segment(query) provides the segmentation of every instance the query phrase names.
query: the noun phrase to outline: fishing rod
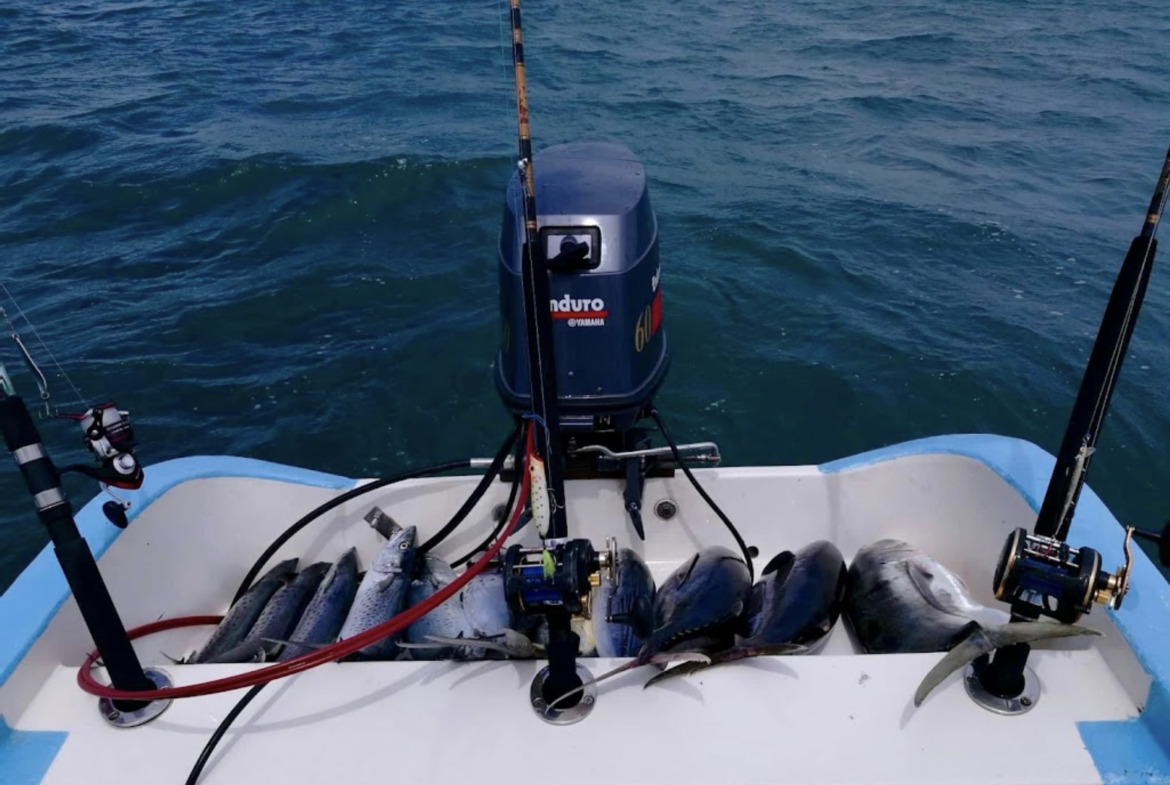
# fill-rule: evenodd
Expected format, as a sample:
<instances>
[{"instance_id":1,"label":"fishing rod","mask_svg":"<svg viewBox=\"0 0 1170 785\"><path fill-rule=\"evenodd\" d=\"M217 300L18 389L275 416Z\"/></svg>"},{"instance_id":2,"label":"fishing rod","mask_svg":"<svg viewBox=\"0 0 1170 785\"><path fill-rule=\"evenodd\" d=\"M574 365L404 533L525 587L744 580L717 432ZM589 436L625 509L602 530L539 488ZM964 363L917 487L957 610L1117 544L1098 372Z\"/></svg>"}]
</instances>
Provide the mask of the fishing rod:
<instances>
[{"instance_id":1,"label":"fishing rod","mask_svg":"<svg viewBox=\"0 0 1170 785\"><path fill-rule=\"evenodd\" d=\"M1071 547L1066 541L1102 425L1148 285L1157 246L1155 235L1170 189L1170 153L1168 149L1142 228L1132 241L1111 292L1032 534L1019 526L1008 536L993 577L994 596L1010 605L1012 622L1032 621L1045 615L1065 624L1075 624L1097 602L1118 610L1128 590L1134 527L1126 527L1124 543L1125 564L1110 574L1102 566L1101 553L1091 547ZM1038 682L1026 665L1031 648L1027 642L1001 648L989 662L986 655L971 665L965 683L973 700L994 711L1013 714L1029 710L1039 696Z\"/></svg>"},{"instance_id":2,"label":"fishing rod","mask_svg":"<svg viewBox=\"0 0 1170 785\"><path fill-rule=\"evenodd\" d=\"M561 444L550 301L549 267L544 250L538 241L538 232L535 182L526 85L524 46L519 0L510 0L510 18L518 126L518 177L521 189L525 239L522 251L522 283L527 342L532 414L543 429L545 438L537 440L537 456L543 463L543 471L548 493L549 517L546 530L541 531L542 538L556 540L568 537L562 460L559 449ZM532 492L535 515L544 501L537 486ZM540 463L534 462L535 472L540 473Z\"/></svg>"},{"instance_id":3,"label":"fishing rod","mask_svg":"<svg viewBox=\"0 0 1170 785\"><path fill-rule=\"evenodd\" d=\"M1103 422L1148 285L1157 245L1155 236L1170 190L1170 151L1168 151L1140 233L1133 239L1110 296L1070 418L1034 531L1036 535L1062 540L1066 539Z\"/></svg>"}]
</instances>

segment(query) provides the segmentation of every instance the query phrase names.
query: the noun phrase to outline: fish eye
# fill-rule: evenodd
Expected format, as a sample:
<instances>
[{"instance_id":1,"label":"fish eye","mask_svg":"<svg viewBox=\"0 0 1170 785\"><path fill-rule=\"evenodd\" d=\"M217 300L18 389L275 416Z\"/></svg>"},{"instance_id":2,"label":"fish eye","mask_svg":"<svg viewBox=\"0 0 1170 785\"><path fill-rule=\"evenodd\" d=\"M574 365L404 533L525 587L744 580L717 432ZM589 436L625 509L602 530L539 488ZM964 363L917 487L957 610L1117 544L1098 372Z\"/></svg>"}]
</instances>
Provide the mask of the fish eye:
<instances>
[{"instance_id":1,"label":"fish eye","mask_svg":"<svg viewBox=\"0 0 1170 785\"><path fill-rule=\"evenodd\" d=\"M404 541L399 544L399 549L403 551L407 550L409 546L409 542Z\"/></svg>"}]
</instances>

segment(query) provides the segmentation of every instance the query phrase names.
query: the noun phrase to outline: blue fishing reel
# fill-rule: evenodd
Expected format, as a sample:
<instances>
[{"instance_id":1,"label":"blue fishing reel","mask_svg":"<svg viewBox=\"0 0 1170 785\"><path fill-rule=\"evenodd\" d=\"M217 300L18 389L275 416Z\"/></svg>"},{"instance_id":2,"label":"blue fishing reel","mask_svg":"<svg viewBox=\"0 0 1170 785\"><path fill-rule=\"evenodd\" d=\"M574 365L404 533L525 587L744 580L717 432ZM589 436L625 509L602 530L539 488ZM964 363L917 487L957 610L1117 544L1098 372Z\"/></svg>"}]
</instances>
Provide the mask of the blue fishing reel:
<instances>
[{"instance_id":1,"label":"blue fishing reel","mask_svg":"<svg viewBox=\"0 0 1170 785\"><path fill-rule=\"evenodd\" d=\"M515 614L536 615L552 611L578 615L588 612L588 599L592 588L600 585L601 571L616 564L616 544L611 542L610 550L598 552L588 539L575 539L554 543L550 541L545 547L533 549L515 545L506 550L503 562L504 589L508 604Z\"/></svg>"}]
</instances>

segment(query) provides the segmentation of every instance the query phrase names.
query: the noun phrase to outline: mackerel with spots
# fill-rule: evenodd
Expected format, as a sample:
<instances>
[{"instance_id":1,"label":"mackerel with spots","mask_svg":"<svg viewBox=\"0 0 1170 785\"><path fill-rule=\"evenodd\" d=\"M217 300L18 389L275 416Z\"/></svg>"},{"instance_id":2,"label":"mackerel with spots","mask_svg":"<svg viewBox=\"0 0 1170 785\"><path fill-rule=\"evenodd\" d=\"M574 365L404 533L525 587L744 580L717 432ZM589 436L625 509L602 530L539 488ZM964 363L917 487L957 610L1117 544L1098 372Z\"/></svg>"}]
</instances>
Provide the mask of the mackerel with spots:
<instances>
[{"instance_id":1,"label":"mackerel with spots","mask_svg":"<svg viewBox=\"0 0 1170 785\"><path fill-rule=\"evenodd\" d=\"M290 637L290 641L280 653L278 661L286 661L311 652L318 646L333 642L339 633L357 592L359 582L357 550L351 547L330 567L307 606Z\"/></svg>"},{"instance_id":2,"label":"mackerel with spots","mask_svg":"<svg viewBox=\"0 0 1170 785\"><path fill-rule=\"evenodd\" d=\"M320 562L311 565L298 573L293 579L277 590L268 602L253 627L239 644L206 660L209 663L228 663L261 662L272 660L283 645L279 641L287 637L299 620L305 608L313 596L330 566L327 562Z\"/></svg>"},{"instance_id":3,"label":"mackerel with spots","mask_svg":"<svg viewBox=\"0 0 1170 785\"><path fill-rule=\"evenodd\" d=\"M345 640L385 622L397 615L403 610L413 576L417 550L416 527L409 526L394 533L370 566L359 586L353 603L338 636L340 640ZM397 632L359 650L352 658L358 660L393 660L399 653Z\"/></svg>"},{"instance_id":4,"label":"mackerel with spots","mask_svg":"<svg viewBox=\"0 0 1170 785\"><path fill-rule=\"evenodd\" d=\"M271 597L294 576L298 559L290 559L278 564L256 582L234 603L202 649L191 658L191 663L204 663L239 644L254 626Z\"/></svg>"}]
</instances>

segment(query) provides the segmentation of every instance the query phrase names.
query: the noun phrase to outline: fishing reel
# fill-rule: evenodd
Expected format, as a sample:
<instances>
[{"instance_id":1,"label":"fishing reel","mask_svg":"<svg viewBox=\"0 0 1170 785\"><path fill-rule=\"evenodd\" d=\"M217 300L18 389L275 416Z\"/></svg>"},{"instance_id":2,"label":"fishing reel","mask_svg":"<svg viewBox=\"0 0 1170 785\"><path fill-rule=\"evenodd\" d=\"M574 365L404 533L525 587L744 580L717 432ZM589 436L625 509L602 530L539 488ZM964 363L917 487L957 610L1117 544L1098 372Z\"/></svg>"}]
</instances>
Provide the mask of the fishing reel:
<instances>
[{"instance_id":1,"label":"fishing reel","mask_svg":"<svg viewBox=\"0 0 1170 785\"><path fill-rule=\"evenodd\" d=\"M95 406L80 415L63 415L80 423L84 436L84 442L101 466L97 469L75 466L69 468L92 477L106 485L124 489L133 490L141 487L144 477L143 471L133 451L137 443L128 412L119 410L114 402L107 402Z\"/></svg>"},{"instance_id":2,"label":"fishing reel","mask_svg":"<svg viewBox=\"0 0 1170 785\"><path fill-rule=\"evenodd\" d=\"M600 585L602 570L612 569L616 563L616 542L610 540L607 550L598 552L589 540L574 539L561 541L546 541L545 547L533 549L515 545L506 550L503 562L504 589L508 604L514 612L531 615L553 612L564 612L571 615L588 615L591 589Z\"/></svg>"},{"instance_id":3,"label":"fishing reel","mask_svg":"<svg viewBox=\"0 0 1170 785\"><path fill-rule=\"evenodd\" d=\"M97 468L81 464L74 464L61 468L62 473L75 472L97 480L116 501L107 501L102 508L104 514L111 523L125 529L129 522L126 513L129 503L112 492L111 488L134 490L140 487L145 479L139 460L132 453L137 444L127 411L120 411L112 401L95 406L80 414L63 414L58 416L79 422L83 432L85 444L100 464Z\"/></svg>"},{"instance_id":4,"label":"fishing reel","mask_svg":"<svg viewBox=\"0 0 1170 785\"><path fill-rule=\"evenodd\" d=\"M1116 609L1120 608L1128 588L1132 559L1131 545L1134 529L1128 526L1124 542L1125 564L1112 573L1103 570L1101 554L1092 548L1074 548L1059 539L1028 533L1024 528L1017 528L1007 539L994 575L994 591L997 599L1010 603L1014 612L1034 618L1039 615L1048 616L1066 624L1073 624L1090 611L1094 602Z\"/></svg>"}]
</instances>

